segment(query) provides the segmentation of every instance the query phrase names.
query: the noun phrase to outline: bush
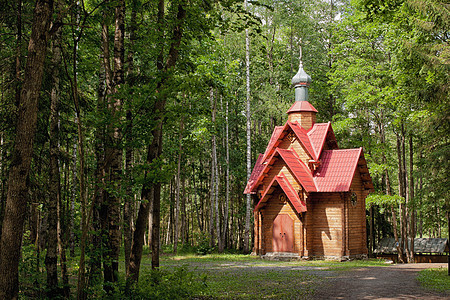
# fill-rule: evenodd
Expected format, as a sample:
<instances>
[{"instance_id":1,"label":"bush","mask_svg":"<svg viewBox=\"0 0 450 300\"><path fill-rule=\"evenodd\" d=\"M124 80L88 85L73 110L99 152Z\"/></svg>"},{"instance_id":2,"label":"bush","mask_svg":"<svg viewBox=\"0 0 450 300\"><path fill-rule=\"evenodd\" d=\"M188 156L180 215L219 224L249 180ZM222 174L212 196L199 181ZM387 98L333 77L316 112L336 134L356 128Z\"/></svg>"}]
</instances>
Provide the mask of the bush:
<instances>
[{"instance_id":1,"label":"bush","mask_svg":"<svg viewBox=\"0 0 450 300\"><path fill-rule=\"evenodd\" d=\"M209 235L205 234L201 234L198 239L198 244L195 248L195 250L196 254L200 255L204 255L212 253L215 249L214 247L210 247L209 243L210 239Z\"/></svg>"},{"instance_id":2,"label":"bush","mask_svg":"<svg viewBox=\"0 0 450 300\"><path fill-rule=\"evenodd\" d=\"M36 247L32 245L24 245L22 248L22 254L21 259L19 262L19 276L20 280L19 287L19 297L27 299L32 298L41 298L45 297L45 290L46 280L45 273L40 271L44 266L44 261L45 257L44 253L37 252Z\"/></svg>"},{"instance_id":3,"label":"bush","mask_svg":"<svg viewBox=\"0 0 450 300\"><path fill-rule=\"evenodd\" d=\"M120 294L112 298L123 299L153 299L157 300L174 299L188 299L200 294L206 289L206 276L202 275L200 276L191 271L188 271L186 266L183 266L176 269L172 272L165 270L153 270L140 276L140 280L138 284L132 288L127 293L125 290L125 286L122 285Z\"/></svg>"},{"instance_id":4,"label":"bush","mask_svg":"<svg viewBox=\"0 0 450 300\"><path fill-rule=\"evenodd\" d=\"M447 268L441 268L437 269L429 269L423 270L419 272L418 280L420 281L421 285L429 289L430 289L442 292L446 292L450 291L450 282Z\"/></svg>"}]
</instances>

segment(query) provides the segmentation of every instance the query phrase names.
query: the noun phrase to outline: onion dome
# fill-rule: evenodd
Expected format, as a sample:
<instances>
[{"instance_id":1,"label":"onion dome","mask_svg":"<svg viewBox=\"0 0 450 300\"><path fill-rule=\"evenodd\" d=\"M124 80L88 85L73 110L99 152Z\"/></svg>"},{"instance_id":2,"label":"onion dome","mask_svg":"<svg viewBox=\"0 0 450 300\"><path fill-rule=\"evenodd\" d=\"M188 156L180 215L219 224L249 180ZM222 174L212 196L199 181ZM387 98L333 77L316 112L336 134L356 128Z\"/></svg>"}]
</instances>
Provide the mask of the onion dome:
<instances>
[{"instance_id":1,"label":"onion dome","mask_svg":"<svg viewBox=\"0 0 450 300\"><path fill-rule=\"evenodd\" d=\"M292 79L292 81L291 81L294 86L300 85L301 86L309 86L312 80L310 76L304 71L302 62L300 60L300 64L299 69L297 73Z\"/></svg>"},{"instance_id":2,"label":"onion dome","mask_svg":"<svg viewBox=\"0 0 450 300\"><path fill-rule=\"evenodd\" d=\"M294 86L295 90L295 100L296 102L301 101L308 101L308 88L312 80L310 76L304 71L302 62L300 59L300 64L299 69L297 73L292 79L292 81L291 81Z\"/></svg>"}]
</instances>

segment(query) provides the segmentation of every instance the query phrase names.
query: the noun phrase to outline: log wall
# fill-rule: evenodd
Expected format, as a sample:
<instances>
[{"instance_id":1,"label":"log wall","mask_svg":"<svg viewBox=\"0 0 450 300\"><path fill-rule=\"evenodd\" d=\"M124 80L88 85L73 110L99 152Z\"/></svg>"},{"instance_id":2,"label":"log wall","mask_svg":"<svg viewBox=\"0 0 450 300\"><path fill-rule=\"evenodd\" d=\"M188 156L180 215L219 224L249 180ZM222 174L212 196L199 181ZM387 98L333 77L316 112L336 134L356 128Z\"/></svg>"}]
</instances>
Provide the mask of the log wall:
<instances>
[{"instance_id":1,"label":"log wall","mask_svg":"<svg viewBox=\"0 0 450 300\"><path fill-rule=\"evenodd\" d=\"M365 256L368 252L366 241L366 220L365 199L367 194L364 189L360 174L358 170L356 170L352 183L351 187L351 191L357 193L357 200L356 205L353 205L350 200L350 194L347 200L349 203L348 208L349 206L349 246L350 256L359 255L364 254Z\"/></svg>"},{"instance_id":2,"label":"log wall","mask_svg":"<svg viewBox=\"0 0 450 300\"><path fill-rule=\"evenodd\" d=\"M311 128L314 124L316 121L316 113L314 112L292 112L288 114L288 120L292 122L293 122L297 121L303 128L307 130Z\"/></svg>"},{"instance_id":3,"label":"log wall","mask_svg":"<svg viewBox=\"0 0 450 300\"><path fill-rule=\"evenodd\" d=\"M307 208L308 220L306 224L308 234L307 237L308 252L309 256L328 257L339 257L343 255L343 242L345 229L343 221L344 205L339 193L315 193L307 200Z\"/></svg>"}]
</instances>

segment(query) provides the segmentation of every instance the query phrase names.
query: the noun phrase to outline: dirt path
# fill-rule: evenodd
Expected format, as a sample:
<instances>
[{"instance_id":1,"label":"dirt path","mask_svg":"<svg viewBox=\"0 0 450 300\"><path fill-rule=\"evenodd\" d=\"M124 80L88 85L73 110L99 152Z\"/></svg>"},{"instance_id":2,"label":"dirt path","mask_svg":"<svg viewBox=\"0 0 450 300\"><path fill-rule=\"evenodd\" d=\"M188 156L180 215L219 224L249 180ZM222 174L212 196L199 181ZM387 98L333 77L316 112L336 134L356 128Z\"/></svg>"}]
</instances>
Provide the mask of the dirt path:
<instances>
[{"instance_id":1,"label":"dirt path","mask_svg":"<svg viewBox=\"0 0 450 300\"><path fill-rule=\"evenodd\" d=\"M416 278L420 270L432 268L446 267L446 264L406 264L404 265L395 265L388 267L370 267L340 272L334 272L328 275L322 286L317 289L314 295L314 299L428 299L432 300L443 299L450 299L450 293L442 294L428 291L420 287L419 283Z\"/></svg>"}]
</instances>

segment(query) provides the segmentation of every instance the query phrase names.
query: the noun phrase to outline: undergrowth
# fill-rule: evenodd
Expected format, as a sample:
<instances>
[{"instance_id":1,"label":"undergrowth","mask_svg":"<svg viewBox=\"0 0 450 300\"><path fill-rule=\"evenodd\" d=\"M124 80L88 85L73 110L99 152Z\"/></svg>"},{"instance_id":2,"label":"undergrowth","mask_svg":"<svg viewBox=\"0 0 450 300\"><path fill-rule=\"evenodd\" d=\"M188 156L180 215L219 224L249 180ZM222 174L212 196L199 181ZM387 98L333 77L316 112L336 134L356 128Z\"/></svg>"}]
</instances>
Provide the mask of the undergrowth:
<instances>
[{"instance_id":1,"label":"undergrowth","mask_svg":"<svg viewBox=\"0 0 450 300\"><path fill-rule=\"evenodd\" d=\"M450 292L450 277L446 268L439 268L437 269L429 269L423 270L419 272L418 279L422 286L429 289L441 292Z\"/></svg>"}]
</instances>

